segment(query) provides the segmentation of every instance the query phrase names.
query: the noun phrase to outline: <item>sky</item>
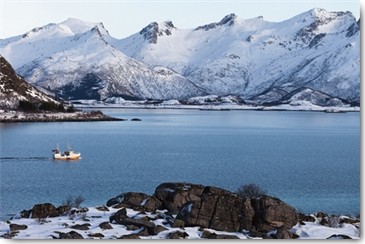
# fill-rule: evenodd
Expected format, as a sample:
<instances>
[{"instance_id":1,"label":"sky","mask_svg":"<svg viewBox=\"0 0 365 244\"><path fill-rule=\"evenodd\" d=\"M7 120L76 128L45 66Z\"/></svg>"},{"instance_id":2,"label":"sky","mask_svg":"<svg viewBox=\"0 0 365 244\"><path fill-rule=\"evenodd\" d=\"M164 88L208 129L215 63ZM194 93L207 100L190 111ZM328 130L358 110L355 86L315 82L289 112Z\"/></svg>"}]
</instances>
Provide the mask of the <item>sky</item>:
<instances>
[{"instance_id":1,"label":"sky","mask_svg":"<svg viewBox=\"0 0 365 244\"><path fill-rule=\"evenodd\" d=\"M23 34L35 27L43 26L49 23L59 23L69 18L75 18L90 22L102 22L110 35L116 38L122 38L127 37L139 31L153 21L159 22L171 20L177 28L194 28L201 25L219 21L227 14L234 13L241 18L246 19L263 16L265 20L277 22L287 19L313 8L323 8L329 11L351 11L358 20L360 13L360 0L354 0L231 0L169 0L57 0L0 0L0 35L1 39Z\"/></svg>"}]
</instances>

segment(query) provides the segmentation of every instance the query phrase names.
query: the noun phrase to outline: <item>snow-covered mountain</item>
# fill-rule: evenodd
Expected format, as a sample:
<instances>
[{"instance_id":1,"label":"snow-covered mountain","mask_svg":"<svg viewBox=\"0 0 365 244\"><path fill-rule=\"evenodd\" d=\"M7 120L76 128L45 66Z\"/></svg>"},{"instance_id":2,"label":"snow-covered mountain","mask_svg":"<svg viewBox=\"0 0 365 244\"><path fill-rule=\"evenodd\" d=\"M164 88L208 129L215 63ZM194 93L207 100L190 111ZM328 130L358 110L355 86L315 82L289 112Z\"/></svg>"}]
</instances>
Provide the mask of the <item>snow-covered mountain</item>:
<instances>
[{"instance_id":1,"label":"snow-covered mountain","mask_svg":"<svg viewBox=\"0 0 365 244\"><path fill-rule=\"evenodd\" d=\"M249 103L264 104L274 104L291 101L290 98L307 98L310 92L311 101L319 101L321 106L330 101L338 101L360 104L360 24L350 12L328 12L322 9L313 9L281 22L269 22L260 17L249 19L242 19L234 14L227 15L221 21L204 25L191 29L178 29L171 20L160 23L152 22L139 32L129 37L119 40L111 36L101 23L88 23L72 18L58 24L51 24L32 30L21 36L0 40L0 53L10 61L18 73L34 84L50 90L58 90L66 97L76 99L102 99L120 96L124 98L181 99L205 95L237 95Z\"/></svg>"},{"instance_id":2,"label":"snow-covered mountain","mask_svg":"<svg viewBox=\"0 0 365 244\"><path fill-rule=\"evenodd\" d=\"M294 90L306 87L337 97L354 101L359 101L360 93L360 41L359 24L350 12L328 12L322 9L314 9L282 22L277 23L265 21L261 16L256 18L246 20L240 18L234 14L227 15L219 22L198 27L194 29L182 30L176 28L171 22L153 23L149 25L139 33L118 41L115 45L129 56L153 65L163 65L175 70L191 80L210 94L222 95L237 94L249 99L259 101L263 95L270 94L271 100L276 101Z\"/></svg>"},{"instance_id":3,"label":"snow-covered mountain","mask_svg":"<svg viewBox=\"0 0 365 244\"><path fill-rule=\"evenodd\" d=\"M66 98L77 99L102 99L112 96L119 96L143 98L155 98L162 99L177 98L181 99L202 94L202 91L189 80L169 68L157 66L151 67L144 63L128 57L107 42L112 39L101 23L93 25L74 19L70 19L60 24L50 24L44 27L34 29L24 35L1 41L1 51L17 68L17 72L35 85L51 90L56 90Z\"/></svg>"},{"instance_id":4,"label":"snow-covered mountain","mask_svg":"<svg viewBox=\"0 0 365 244\"><path fill-rule=\"evenodd\" d=\"M8 62L0 55L0 110L16 110L20 109L31 110L34 105L39 109L44 110L56 109L60 108L61 104L53 99L42 92L36 89L19 76L17 76L14 70Z\"/></svg>"}]
</instances>

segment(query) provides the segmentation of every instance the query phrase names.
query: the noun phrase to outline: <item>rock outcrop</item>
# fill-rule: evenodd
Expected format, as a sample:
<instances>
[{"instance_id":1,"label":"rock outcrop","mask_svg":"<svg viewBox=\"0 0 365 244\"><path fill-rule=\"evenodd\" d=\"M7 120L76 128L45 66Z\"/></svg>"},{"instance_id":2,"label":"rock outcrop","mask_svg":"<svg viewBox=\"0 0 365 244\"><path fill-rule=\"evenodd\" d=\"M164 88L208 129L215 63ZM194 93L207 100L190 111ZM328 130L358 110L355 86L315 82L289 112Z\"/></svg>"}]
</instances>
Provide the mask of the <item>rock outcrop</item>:
<instances>
[{"instance_id":1,"label":"rock outcrop","mask_svg":"<svg viewBox=\"0 0 365 244\"><path fill-rule=\"evenodd\" d=\"M0 238L13 239L30 238L33 233L39 234L38 229L40 225L51 225L42 229L46 232L42 234L45 238L62 239L145 239L216 239L242 239L251 238L274 239L290 239L315 237L320 237L324 239L358 239L360 232L360 219L343 216L328 215L321 212L309 215L298 213L289 205L277 198L265 195L245 197L221 188L181 182L175 183L164 183L159 185L152 196L143 193L127 192L109 200L107 206L101 205L89 208L77 206L70 209L64 205L57 208L49 203L37 204L30 210L24 210L9 221L2 223L4 227L0 232ZM38 218L34 221L24 220L20 218ZM313 231L307 228L321 228Z\"/></svg>"},{"instance_id":2,"label":"rock outcrop","mask_svg":"<svg viewBox=\"0 0 365 244\"><path fill-rule=\"evenodd\" d=\"M64 109L63 105L31 85L21 77L17 75L15 71L8 61L4 57L0 55L0 109L5 109L16 110L16 109L28 111L34 110L43 111L63 111Z\"/></svg>"},{"instance_id":3,"label":"rock outcrop","mask_svg":"<svg viewBox=\"0 0 365 244\"><path fill-rule=\"evenodd\" d=\"M229 191L220 188L184 183L170 183L168 184L161 184L156 190L156 195L164 204L165 208L174 213L178 208L177 219L183 220L186 226L201 226L201 227L234 232L244 229L264 232L281 227L290 228L297 223L298 219L295 209L278 199L272 197L266 196L259 198L243 198Z\"/></svg>"},{"instance_id":4,"label":"rock outcrop","mask_svg":"<svg viewBox=\"0 0 365 244\"><path fill-rule=\"evenodd\" d=\"M60 216L60 214L57 210L57 209L53 204L49 203L46 203L42 204L38 204L33 206L31 213L31 217L34 218L40 218L55 217Z\"/></svg>"},{"instance_id":5,"label":"rock outcrop","mask_svg":"<svg viewBox=\"0 0 365 244\"><path fill-rule=\"evenodd\" d=\"M253 219L252 226L257 230L261 232L267 232L275 228L285 227L289 229L297 223L298 219L297 214L294 208L281 201L280 199L267 196L257 199L253 199L252 204L255 214Z\"/></svg>"},{"instance_id":6,"label":"rock outcrop","mask_svg":"<svg viewBox=\"0 0 365 244\"><path fill-rule=\"evenodd\" d=\"M128 192L111 199L107 202L107 206L118 205L121 207L131 207L134 209L145 209L149 211L154 211L157 209L167 209L172 215L176 215L175 220L170 220L171 225L175 225L175 221L179 220L179 226L199 226L205 228L209 228L223 231L234 232L242 231L243 229L255 232L264 233L280 228L289 229L298 222L298 217L295 209L277 198L266 196L258 198L241 197L234 193L227 190L215 187L188 183L180 183L162 183L156 188L153 196L149 196L145 194ZM111 221L120 219L118 211ZM152 204L148 205L149 201Z\"/></svg>"},{"instance_id":7,"label":"rock outcrop","mask_svg":"<svg viewBox=\"0 0 365 244\"><path fill-rule=\"evenodd\" d=\"M200 199L200 197L204 190L204 186L202 185L191 184L181 183L161 183L155 190L154 196L162 202L162 207L167 209L173 214L177 214L181 208L185 203L195 201Z\"/></svg>"}]
</instances>

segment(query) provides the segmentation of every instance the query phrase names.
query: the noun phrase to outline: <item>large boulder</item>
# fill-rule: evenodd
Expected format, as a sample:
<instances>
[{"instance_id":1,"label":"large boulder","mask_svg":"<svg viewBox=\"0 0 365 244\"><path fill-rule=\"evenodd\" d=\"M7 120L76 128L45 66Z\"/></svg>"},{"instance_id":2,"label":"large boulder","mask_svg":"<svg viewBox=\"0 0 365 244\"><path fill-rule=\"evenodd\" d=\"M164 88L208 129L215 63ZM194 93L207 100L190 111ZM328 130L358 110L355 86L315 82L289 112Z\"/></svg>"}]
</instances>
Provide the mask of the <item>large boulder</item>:
<instances>
[{"instance_id":1,"label":"large boulder","mask_svg":"<svg viewBox=\"0 0 365 244\"><path fill-rule=\"evenodd\" d=\"M60 216L60 214L54 205L50 203L45 203L41 204L38 204L34 205L31 211L31 218L43 218L52 217L56 217Z\"/></svg>"},{"instance_id":2,"label":"large boulder","mask_svg":"<svg viewBox=\"0 0 365 244\"><path fill-rule=\"evenodd\" d=\"M67 233L59 233L59 238L57 239L84 239L82 235L75 231L71 231Z\"/></svg>"},{"instance_id":3,"label":"large boulder","mask_svg":"<svg viewBox=\"0 0 365 244\"><path fill-rule=\"evenodd\" d=\"M127 216L127 210L124 208L121 209L116 212L117 213L112 214L109 218L110 223L112 223L114 221L118 223L120 223L122 219L126 218Z\"/></svg>"},{"instance_id":4,"label":"large boulder","mask_svg":"<svg viewBox=\"0 0 365 244\"><path fill-rule=\"evenodd\" d=\"M113 229L113 228L110 224L109 222L103 222L99 224L99 227L103 230Z\"/></svg>"},{"instance_id":5,"label":"large boulder","mask_svg":"<svg viewBox=\"0 0 365 244\"><path fill-rule=\"evenodd\" d=\"M57 206L57 211L60 215L64 215L68 213L68 211L69 211L71 210L71 206L69 205L62 205L58 207Z\"/></svg>"},{"instance_id":6,"label":"large boulder","mask_svg":"<svg viewBox=\"0 0 365 244\"><path fill-rule=\"evenodd\" d=\"M19 214L19 218L29 218L31 216L32 210L22 210Z\"/></svg>"},{"instance_id":7,"label":"large boulder","mask_svg":"<svg viewBox=\"0 0 365 244\"><path fill-rule=\"evenodd\" d=\"M276 198L268 196L264 196L257 198L241 197L236 194L224 189L208 186L198 185L187 183L163 183L156 188L155 195L162 203L162 207L166 209L173 214L177 214L176 219L182 220L185 226L200 226L204 228L210 228L223 231L236 232L244 229L257 232L267 232L281 227L289 229L298 222L297 214L294 208Z\"/></svg>"},{"instance_id":8,"label":"large boulder","mask_svg":"<svg viewBox=\"0 0 365 244\"><path fill-rule=\"evenodd\" d=\"M70 228L80 230L89 230L90 224L86 223L84 224L78 224L68 227Z\"/></svg>"},{"instance_id":9,"label":"large boulder","mask_svg":"<svg viewBox=\"0 0 365 244\"><path fill-rule=\"evenodd\" d=\"M162 208L168 209L172 214L176 214L180 211L181 206L188 202L195 201L199 201L202 193L205 187L206 186L187 183L161 183L155 190L154 196L162 202Z\"/></svg>"},{"instance_id":10,"label":"large boulder","mask_svg":"<svg viewBox=\"0 0 365 244\"><path fill-rule=\"evenodd\" d=\"M128 225L132 225L145 228L147 231L149 235L154 235L156 234L155 230L156 226L154 223L147 220L142 219L138 219L127 217L123 219L122 219L116 222L119 224L127 226Z\"/></svg>"},{"instance_id":11,"label":"large boulder","mask_svg":"<svg viewBox=\"0 0 365 244\"><path fill-rule=\"evenodd\" d=\"M185 203L181 208L176 218L184 221L186 226L200 226L204 228L210 228L224 231L237 232L243 229L251 229L251 225L254 214L250 198L242 198L235 194L226 190L214 187L205 187L205 188L200 197L200 201L193 201Z\"/></svg>"},{"instance_id":12,"label":"large boulder","mask_svg":"<svg viewBox=\"0 0 365 244\"><path fill-rule=\"evenodd\" d=\"M28 228L28 226L26 225L10 224L9 227L11 231L13 231L24 230Z\"/></svg>"},{"instance_id":13,"label":"large boulder","mask_svg":"<svg viewBox=\"0 0 365 244\"><path fill-rule=\"evenodd\" d=\"M156 225L148 220L140 218L131 218L127 216L127 212L125 208L122 208L114 214L109 217L111 223L114 222L121 225L130 226L143 227L149 231L147 232L151 235L154 235L155 233L155 229Z\"/></svg>"},{"instance_id":14,"label":"large boulder","mask_svg":"<svg viewBox=\"0 0 365 244\"><path fill-rule=\"evenodd\" d=\"M298 217L296 212L294 208L280 200L280 199L268 196L262 196L264 197L256 198L252 199L252 205L254 209L255 213L252 225L254 226L256 230L261 232L265 232L282 227L289 229L293 226L298 222Z\"/></svg>"},{"instance_id":15,"label":"large boulder","mask_svg":"<svg viewBox=\"0 0 365 244\"><path fill-rule=\"evenodd\" d=\"M172 232L171 232L167 234L166 239L184 239L189 236L186 232L176 231Z\"/></svg>"}]
</instances>

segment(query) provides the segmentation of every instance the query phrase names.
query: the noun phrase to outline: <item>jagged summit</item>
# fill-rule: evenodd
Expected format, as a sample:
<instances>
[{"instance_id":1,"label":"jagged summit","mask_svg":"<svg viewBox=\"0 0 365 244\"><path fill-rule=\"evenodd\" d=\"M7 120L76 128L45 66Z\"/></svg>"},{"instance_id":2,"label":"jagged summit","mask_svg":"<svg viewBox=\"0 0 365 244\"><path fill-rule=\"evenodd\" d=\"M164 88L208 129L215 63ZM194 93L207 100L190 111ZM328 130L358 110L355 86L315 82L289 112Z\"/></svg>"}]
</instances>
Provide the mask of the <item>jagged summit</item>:
<instances>
[{"instance_id":1,"label":"jagged summit","mask_svg":"<svg viewBox=\"0 0 365 244\"><path fill-rule=\"evenodd\" d=\"M139 33L144 36L145 40L146 40L150 43L156 44L157 42L158 36L169 35L173 34L172 33L172 30L176 28L172 22L173 21L167 20L169 21L165 21L159 24L157 22L153 22L148 25L142 29Z\"/></svg>"},{"instance_id":2,"label":"jagged summit","mask_svg":"<svg viewBox=\"0 0 365 244\"><path fill-rule=\"evenodd\" d=\"M215 28L219 26L227 25L230 26L234 25L235 21L237 17L237 15L233 13L230 14L225 16L220 22L216 22L201 26L199 26L194 30L203 30L207 31L211 29Z\"/></svg>"},{"instance_id":3,"label":"jagged summit","mask_svg":"<svg viewBox=\"0 0 365 244\"><path fill-rule=\"evenodd\" d=\"M76 18L68 18L68 19L60 23L59 24L59 25L63 25L68 27L74 35L75 34L83 33L85 32L96 27L98 28L102 35L109 35L108 31L107 30L104 26L102 22L95 23L91 22L84 21Z\"/></svg>"},{"instance_id":4,"label":"jagged summit","mask_svg":"<svg viewBox=\"0 0 365 244\"><path fill-rule=\"evenodd\" d=\"M31 36L34 42L35 38L40 39L48 39L71 36L86 32L94 28L98 28L101 35L109 35L108 31L106 30L102 22L96 23L88 22L84 21L74 18L70 18L66 20L57 24L55 23L51 23L44 26L34 28L22 35L22 38L27 38L28 40Z\"/></svg>"},{"instance_id":5,"label":"jagged summit","mask_svg":"<svg viewBox=\"0 0 365 244\"><path fill-rule=\"evenodd\" d=\"M309 23L316 22L324 24L324 23L328 23L334 20L339 20L337 19L342 18L355 19L354 15L350 12L348 11L328 11L324 9L320 8L314 8L307 11L294 16L288 20L284 20L283 22L296 23Z\"/></svg>"},{"instance_id":6,"label":"jagged summit","mask_svg":"<svg viewBox=\"0 0 365 244\"><path fill-rule=\"evenodd\" d=\"M328 11L322 8L314 8L308 11L312 16L318 18L328 19L345 15L349 15L353 16L353 14L349 11Z\"/></svg>"},{"instance_id":7,"label":"jagged summit","mask_svg":"<svg viewBox=\"0 0 365 244\"><path fill-rule=\"evenodd\" d=\"M233 25L234 23L234 21L237 17L237 15L233 13L230 14L225 16L218 24L221 25L226 25L224 24Z\"/></svg>"}]
</instances>

